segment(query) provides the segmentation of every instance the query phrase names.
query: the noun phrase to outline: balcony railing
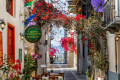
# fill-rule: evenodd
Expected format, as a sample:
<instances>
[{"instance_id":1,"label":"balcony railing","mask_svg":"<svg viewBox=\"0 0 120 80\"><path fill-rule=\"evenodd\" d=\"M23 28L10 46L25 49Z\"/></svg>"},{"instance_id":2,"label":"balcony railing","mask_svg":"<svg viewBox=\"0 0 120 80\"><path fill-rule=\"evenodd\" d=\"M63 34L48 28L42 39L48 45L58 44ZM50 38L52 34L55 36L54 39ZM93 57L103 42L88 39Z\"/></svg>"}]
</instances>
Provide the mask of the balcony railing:
<instances>
[{"instance_id":1,"label":"balcony railing","mask_svg":"<svg viewBox=\"0 0 120 80\"><path fill-rule=\"evenodd\" d=\"M118 23L117 21L120 21L120 1L118 0L109 0L104 7L104 15L105 27L114 26L112 25ZM119 23L119 24L120 24L120 23Z\"/></svg>"}]
</instances>

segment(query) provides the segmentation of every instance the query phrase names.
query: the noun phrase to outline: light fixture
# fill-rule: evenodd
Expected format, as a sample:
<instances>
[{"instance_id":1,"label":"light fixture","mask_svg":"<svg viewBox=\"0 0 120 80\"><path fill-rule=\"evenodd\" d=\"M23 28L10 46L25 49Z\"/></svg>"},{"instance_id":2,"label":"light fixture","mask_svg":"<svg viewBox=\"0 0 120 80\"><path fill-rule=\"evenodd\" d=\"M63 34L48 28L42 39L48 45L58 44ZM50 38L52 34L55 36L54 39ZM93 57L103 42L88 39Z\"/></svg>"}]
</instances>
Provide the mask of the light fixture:
<instances>
[{"instance_id":1,"label":"light fixture","mask_svg":"<svg viewBox=\"0 0 120 80\"><path fill-rule=\"evenodd\" d=\"M6 24L5 24L4 20L0 20L0 26L2 30L4 29Z\"/></svg>"},{"instance_id":2,"label":"light fixture","mask_svg":"<svg viewBox=\"0 0 120 80\"><path fill-rule=\"evenodd\" d=\"M118 41L119 39L119 37L115 37L115 40Z\"/></svg>"},{"instance_id":3,"label":"light fixture","mask_svg":"<svg viewBox=\"0 0 120 80\"><path fill-rule=\"evenodd\" d=\"M22 33L20 33L20 39L23 40L24 38L24 34Z\"/></svg>"}]
</instances>

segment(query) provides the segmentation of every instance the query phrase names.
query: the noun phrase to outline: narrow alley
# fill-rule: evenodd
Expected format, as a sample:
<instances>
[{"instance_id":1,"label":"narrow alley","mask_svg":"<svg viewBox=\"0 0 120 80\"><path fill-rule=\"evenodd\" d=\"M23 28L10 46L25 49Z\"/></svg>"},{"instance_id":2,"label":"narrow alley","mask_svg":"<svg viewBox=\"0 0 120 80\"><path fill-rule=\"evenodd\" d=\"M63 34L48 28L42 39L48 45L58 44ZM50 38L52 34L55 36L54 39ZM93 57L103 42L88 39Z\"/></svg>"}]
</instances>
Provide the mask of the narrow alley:
<instances>
[{"instance_id":1,"label":"narrow alley","mask_svg":"<svg viewBox=\"0 0 120 80\"><path fill-rule=\"evenodd\" d=\"M47 67L49 67L47 70L49 73L52 68L53 70L53 72L56 73L64 73L64 80L87 80L86 77L87 79L86 75L82 74L84 75L78 75L77 72L77 68L72 68L67 64L51 64Z\"/></svg>"}]
</instances>

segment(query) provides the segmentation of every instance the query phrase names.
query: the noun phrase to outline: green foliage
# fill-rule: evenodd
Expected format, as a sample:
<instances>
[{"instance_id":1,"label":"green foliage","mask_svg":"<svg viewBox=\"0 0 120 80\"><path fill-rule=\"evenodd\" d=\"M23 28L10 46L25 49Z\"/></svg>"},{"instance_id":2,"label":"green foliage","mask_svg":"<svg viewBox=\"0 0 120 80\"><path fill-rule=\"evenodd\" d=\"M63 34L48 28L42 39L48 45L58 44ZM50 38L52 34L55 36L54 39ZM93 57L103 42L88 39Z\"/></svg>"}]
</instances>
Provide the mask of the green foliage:
<instances>
[{"instance_id":1,"label":"green foliage","mask_svg":"<svg viewBox=\"0 0 120 80\"><path fill-rule=\"evenodd\" d=\"M30 54L26 54L28 55L25 55L24 59L24 63L23 76L22 80L30 80L31 76L32 76L32 72L36 70L37 69L37 65L34 58L33 60L32 57Z\"/></svg>"},{"instance_id":2,"label":"green foliage","mask_svg":"<svg viewBox=\"0 0 120 80\"><path fill-rule=\"evenodd\" d=\"M105 56L103 54L99 53L96 52L94 55L94 62L95 68L102 70L106 69L105 68L105 63L106 65L105 60Z\"/></svg>"},{"instance_id":3,"label":"green foliage","mask_svg":"<svg viewBox=\"0 0 120 80\"><path fill-rule=\"evenodd\" d=\"M93 76L92 75L92 71L91 66L88 66L87 68L87 72L86 73L88 76L89 77Z\"/></svg>"},{"instance_id":4,"label":"green foliage","mask_svg":"<svg viewBox=\"0 0 120 80\"><path fill-rule=\"evenodd\" d=\"M8 79L8 75L10 71L10 64L8 64L7 54L6 56L4 53L3 63L4 64L0 66L0 71L4 72L3 73L2 77L3 75L5 79Z\"/></svg>"}]
</instances>

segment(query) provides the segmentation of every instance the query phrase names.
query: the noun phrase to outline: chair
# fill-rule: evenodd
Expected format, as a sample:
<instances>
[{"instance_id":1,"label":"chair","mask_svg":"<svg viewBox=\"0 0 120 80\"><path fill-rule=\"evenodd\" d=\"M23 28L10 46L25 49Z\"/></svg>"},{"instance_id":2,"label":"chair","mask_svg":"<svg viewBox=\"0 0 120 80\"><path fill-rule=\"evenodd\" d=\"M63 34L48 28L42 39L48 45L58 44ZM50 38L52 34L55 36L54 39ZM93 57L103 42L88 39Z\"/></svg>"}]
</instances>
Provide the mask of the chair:
<instances>
[{"instance_id":1,"label":"chair","mask_svg":"<svg viewBox=\"0 0 120 80\"><path fill-rule=\"evenodd\" d=\"M32 80L42 80L42 75L37 75L34 77L32 77Z\"/></svg>"},{"instance_id":2,"label":"chair","mask_svg":"<svg viewBox=\"0 0 120 80\"><path fill-rule=\"evenodd\" d=\"M50 75L50 73L48 72L44 72L42 75L46 77Z\"/></svg>"},{"instance_id":3,"label":"chair","mask_svg":"<svg viewBox=\"0 0 120 80\"><path fill-rule=\"evenodd\" d=\"M64 80L64 73L59 73L59 75L63 77L63 80Z\"/></svg>"},{"instance_id":4,"label":"chair","mask_svg":"<svg viewBox=\"0 0 120 80\"><path fill-rule=\"evenodd\" d=\"M58 80L58 77L56 76L51 76L50 75L49 80Z\"/></svg>"}]
</instances>

